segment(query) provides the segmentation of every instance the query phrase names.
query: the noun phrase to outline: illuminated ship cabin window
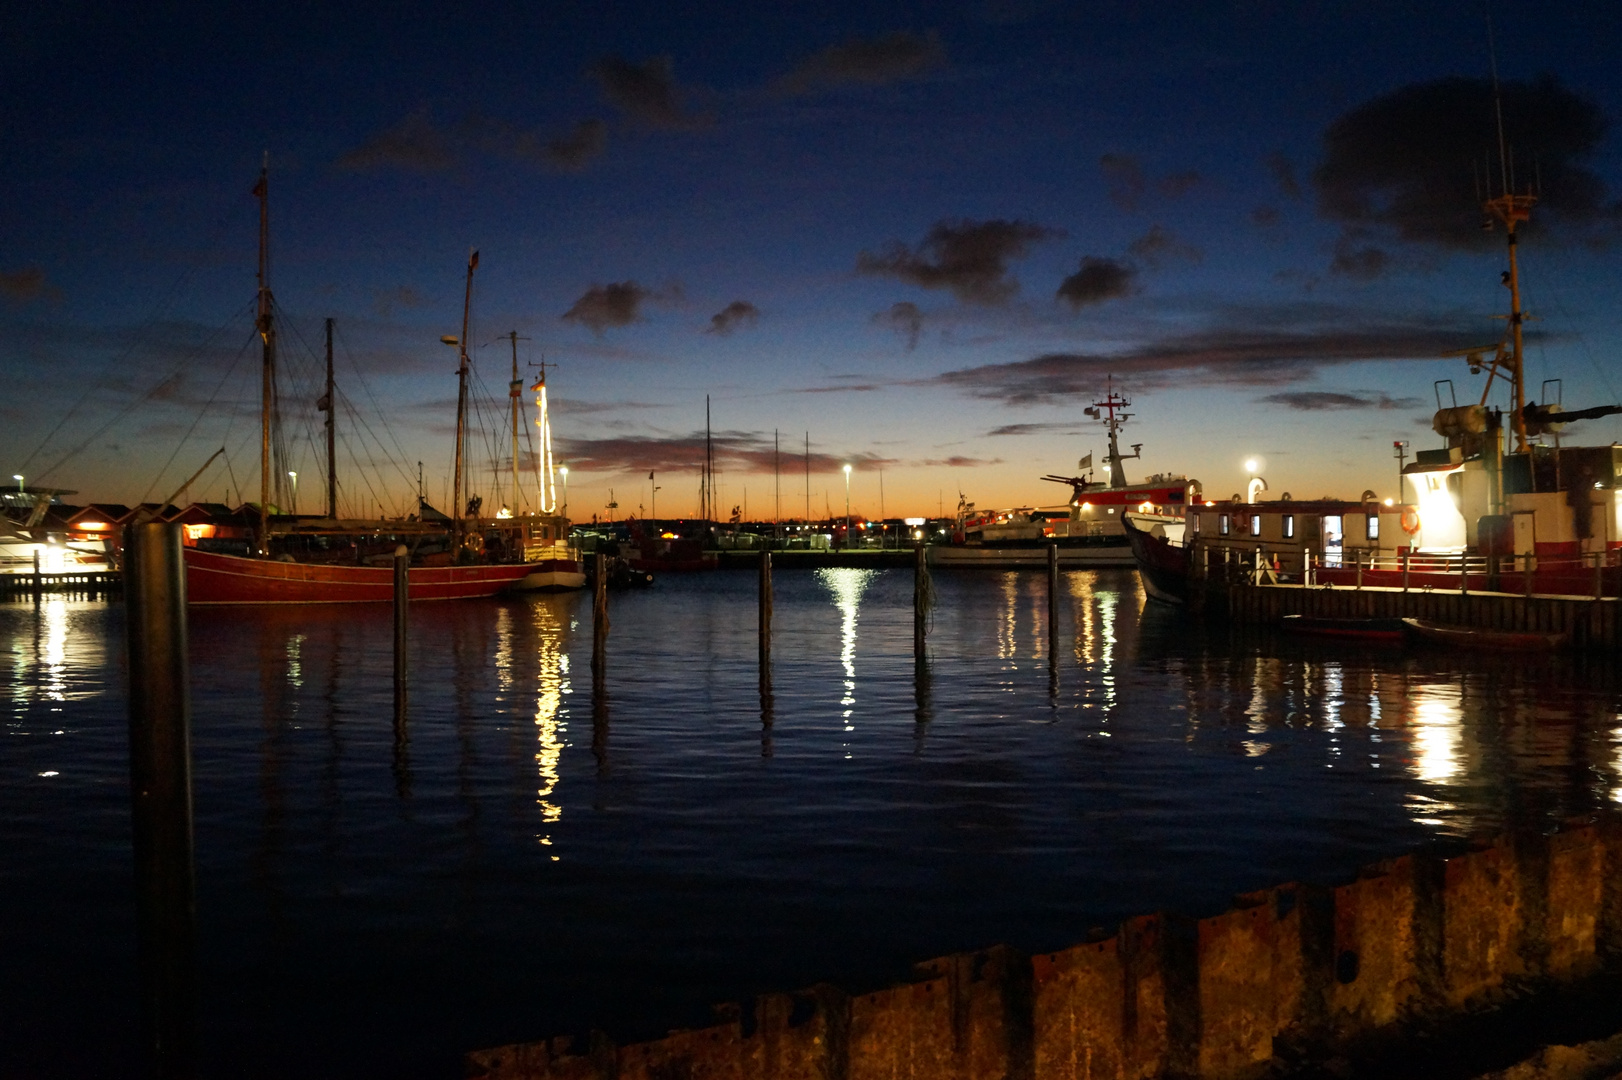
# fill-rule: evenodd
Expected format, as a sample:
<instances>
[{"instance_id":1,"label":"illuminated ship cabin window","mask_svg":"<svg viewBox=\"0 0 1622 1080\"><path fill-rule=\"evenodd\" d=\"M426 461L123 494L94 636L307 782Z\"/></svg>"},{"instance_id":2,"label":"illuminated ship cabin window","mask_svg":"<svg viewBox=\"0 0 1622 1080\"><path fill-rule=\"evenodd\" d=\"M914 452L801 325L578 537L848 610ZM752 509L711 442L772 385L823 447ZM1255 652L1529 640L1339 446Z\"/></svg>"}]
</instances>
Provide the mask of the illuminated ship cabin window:
<instances>
[{"instance_id":1,"label":"illuminated ship cabin window","mask_svg":"<svg viewBox=\"0 0 1622 1080\"><path fill-rule=\"evenodd\" d=\"M1283 520L1283 538L1290 539L1295 537L1295 515L1284 515Z\"/></svg>"},{"instance_id":2,"label":"illuminated ship cabin window","mask_svg":"<svg viewBox=\"0 0 1622 1080\"><path fill-rule=\"evenodd\" d=\"M1261 516L1258 514L1253 514L1250 519L1250 532L1252 536L1261 536Z\"/></svg>"},{"instance_id":3,"label":"illuminated ship cabin window","mask_svg":"<svg viewBox=\"0 0 1622 1080\"><path fill-rule=\"evenodd\" d=\"M1230 517L1226 514L1219 515L1219 531L1220 535L1229 535L1230 531Z\"/></svg>"},{"instance_id":4,"label":"illuminated ship cabin window","mask_svg":"<svg viewBox=\"0 0 1622 1080\"><path fill-rule=\"evenodd\" d=\"M1379 540L1379 519L1378 514L1370 514L1366 516L1366 538L1371 541Z\"/></svg>"}]
</instances>

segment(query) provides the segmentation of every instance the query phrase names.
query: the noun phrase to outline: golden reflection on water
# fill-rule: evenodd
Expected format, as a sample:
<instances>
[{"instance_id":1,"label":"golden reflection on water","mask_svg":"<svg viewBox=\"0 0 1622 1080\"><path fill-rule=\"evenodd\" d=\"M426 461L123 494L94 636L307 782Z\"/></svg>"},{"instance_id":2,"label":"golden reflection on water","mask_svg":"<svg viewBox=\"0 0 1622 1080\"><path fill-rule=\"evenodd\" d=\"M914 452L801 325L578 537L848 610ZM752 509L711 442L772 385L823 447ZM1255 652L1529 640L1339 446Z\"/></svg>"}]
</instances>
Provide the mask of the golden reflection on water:
<instances>
[{"instance_id":1,"label":"golden reflection on water","mask_svg":"<svg viewBox=\"0 0 1622 1080\"><path fill-rule=\"evenodd\" d=\"M1615 747L1615 759L1614 766L1616 777L1617 785L1612 792L1612 800L1622 804L1622 725L1612 731L1612 736Z\"/></svg>"},{"instance_id":2,"label":"golden reflection on water","mask_svg":"<svg viewBox=\"0 0 1622 1080\"><path fill-rule=\"evenodd\" d=\"M545 600L532 603L531 610L536 640L537 673L536 680L538 688L534 718L537 741L535 759L539 784L536 796L543 828L561 820L563 807L555 792L560 781L559 765L566 726L561 709L564 696L570 693L569 659L563 645L565 627L551 601ZM541 845L550 847L553 843L550 829L546 828L536 836ZM552 854L551 861L559 861L560 856Z\"/></svg>"},{"instance_id":3,"label":"golden reflection on water","mask_svg":"<svg viewBox=\"0 0 1622 1080\"><path fill-rule=\"evenodd\" d=\"M841 649L840 658L843 674L843 694L840 700L845 731L854 731L852 720L856 698L855 663L858 615L860 603L865 589L878 571L852 568L823 568L816 572L819 582L829 590L841 615Z\"/></svg>"},{"instance_id":4,"label":"golden reflection on water","mask_svg":"<svg viewBox=\"0 0 1622 1080\"><path fill-rule=\"evenodd\" d=\"M1018 575L1012 571L1003 573L1001 584L1002 601L997 618L996 654L998 659L1003 660L1014 659L1017 654Z\"/></svg>"},{"instance_id":5,"label":"golden reflection on water","mask_svg":"<svg viewBox=\"0 0 1622 1080\"><path fill-rule=\"evenodd\" d=\"M1414 754L1414 774L1421 780L1432 783L1446 783L1455 779L1461 771L1462 725L1462 689L1457 685L1434 684L1414 687L1410 694L1411 714L1409 726Z\"/></svg>"},{"instance_id":6,"label":"golden reflection on water","mask_svg":"<svg viewBox=\"0 0 1622 1080\"><path fill-rule=\"evenodd\" d=\"M1118 685L1115 669L1121 596L1116 590L1098 590L1098 575L1095 571L1073 572L1065 576L1071 598L1075 631L1075 655L1078 662L1092 677L1098 688L1098 705L1106 722L1117 701ZM1094 702L1083 702L1083 708L1094 708Z\"/></svg>"}]
</instances>

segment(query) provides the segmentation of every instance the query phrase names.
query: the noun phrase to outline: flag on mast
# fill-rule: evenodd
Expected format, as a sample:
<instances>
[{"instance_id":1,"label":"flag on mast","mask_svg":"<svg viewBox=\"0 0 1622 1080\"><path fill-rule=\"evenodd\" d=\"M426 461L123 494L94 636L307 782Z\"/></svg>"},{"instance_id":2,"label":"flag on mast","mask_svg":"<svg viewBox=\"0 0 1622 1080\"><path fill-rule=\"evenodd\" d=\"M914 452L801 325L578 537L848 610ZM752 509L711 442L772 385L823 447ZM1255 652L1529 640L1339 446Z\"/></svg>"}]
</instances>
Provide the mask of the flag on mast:
<instances>
[{"instance_id":1,"label":"flag on mast","mask_svg":"<svg viewBox=\"0 0 1622 1080\"><path fill-rule=\"evenodd\" d=\"M1078 461L1078 468L1084 470L1092 468L1092 454L1090 453Z\"/></svg>"}]
</instances>

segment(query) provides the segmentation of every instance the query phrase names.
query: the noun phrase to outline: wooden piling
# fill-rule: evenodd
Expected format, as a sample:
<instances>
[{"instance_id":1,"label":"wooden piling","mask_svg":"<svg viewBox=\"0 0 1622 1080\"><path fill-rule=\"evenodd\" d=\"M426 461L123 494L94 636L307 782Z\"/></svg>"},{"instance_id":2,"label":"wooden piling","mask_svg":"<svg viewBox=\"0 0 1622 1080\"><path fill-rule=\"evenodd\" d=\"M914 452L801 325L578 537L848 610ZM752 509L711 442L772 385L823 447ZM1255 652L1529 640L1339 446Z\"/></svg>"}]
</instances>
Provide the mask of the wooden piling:
<instances>
[{"instance_id":1,"label":"wooden piling","mask_svg":"<svg viewBox=\"0 0 1622 1080\"><path fill-rule=\"evenodd\" d=\"M129 685L130 775L141 998L147 1021L144 1040L152 1074L160 1078L190 1077L195 1070L195 893L185 577L180 526L165 522L129 526L125 534L126 615Z\"/></svg>"},{"instance_id":2,"label":"wooden piling","mask_svg":"<svg viewBox=\"0 0 1622 1080\"><path fill-rule=\"evenodd\" d=\"M408 665L409 551L405 545L398 545L393 556L393 602L394 656L393 679L394 719L397 728L405 723L408 705Z\"/></svg>"},{"instance_id":3,"label":"wooden piling","mask_svg":"<svg viewBox=\"0 0 1622 1080\"><path fill-rule=\"evenodd\" d=\"M761 684L763 688L770 687L771 640L773 612L772 565L770 551L762 551L760 555L759 578L758 648Z\"/></svg>"},{"instance_id":4,"label":"wooden piling","mask_svg":"<svg viewBox=\"0 0 1622 1080\"><path fill-rule=\"evenodd\" d=\"M594 679L599 681L604 677L606 669L606 645L609 628L609 619L607 597L607 583L608 569L606 556L601 551L594 553L593 646L592 667Z\"/></svg>"},{"instance_id":5,"label":"wooden piling","mask_svg":"<svg viewBox=\"0 0 1622 1080\"><path fill-rule=\"evenodd\" d=\"M915 661L923 662L926 656L925 645L927 630L927 612L930 587L925 548L920 543L915 549L914 626L914 647Z\"/></svg>"},{"instance_id":6,"label":"wooden piling","mask_svg":"<svg viewBox=\"0 0 1622 1080\"><path fill-rule=\"evenodd\" d=\"M36 547L33 553L32 596L33 600L36 605L41 602L43 589L40 552Z\"/></svg>"},{"instance_id":7,"label":"wooden piling","mask_svg":"<svg viewBox=\"0 0 1622 1080\"><path fill-rule=\"evenodd\" d=\"M1050 638L1056 629L1058 620L1059 574L1058 547L1057 543L1049 543L1047 551L1048 626Z\"/></svg>"}]
</instances>

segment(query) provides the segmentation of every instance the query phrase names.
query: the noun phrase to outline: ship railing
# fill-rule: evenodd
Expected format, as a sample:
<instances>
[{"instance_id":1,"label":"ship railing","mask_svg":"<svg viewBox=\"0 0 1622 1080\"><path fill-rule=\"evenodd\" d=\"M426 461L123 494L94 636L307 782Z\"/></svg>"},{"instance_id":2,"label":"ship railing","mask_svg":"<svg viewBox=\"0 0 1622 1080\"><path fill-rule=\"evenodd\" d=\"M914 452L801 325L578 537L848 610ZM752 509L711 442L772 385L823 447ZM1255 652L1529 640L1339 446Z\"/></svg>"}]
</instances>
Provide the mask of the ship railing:
<instances>
[{"instance_id":1,"label":"ship railing","mask_svg":"<svg viewBox=\"0 0 1622 1080\"><path fill-rule=\"evenodd\" d=\"M1318 555L1310 552L1298 557L1296 567L1285 563L1282 571L1267 572L1272 568L1265 550L1248 562L1247 575L1253 583L1301 584L1312 587L1341 588L1394 588L1408 590L1568 595L1601 597L1622 592L1622 549L1566 553L1483 554L1471 551L1423 551L1355 548Z\"/></svg>"}]
</instances>

